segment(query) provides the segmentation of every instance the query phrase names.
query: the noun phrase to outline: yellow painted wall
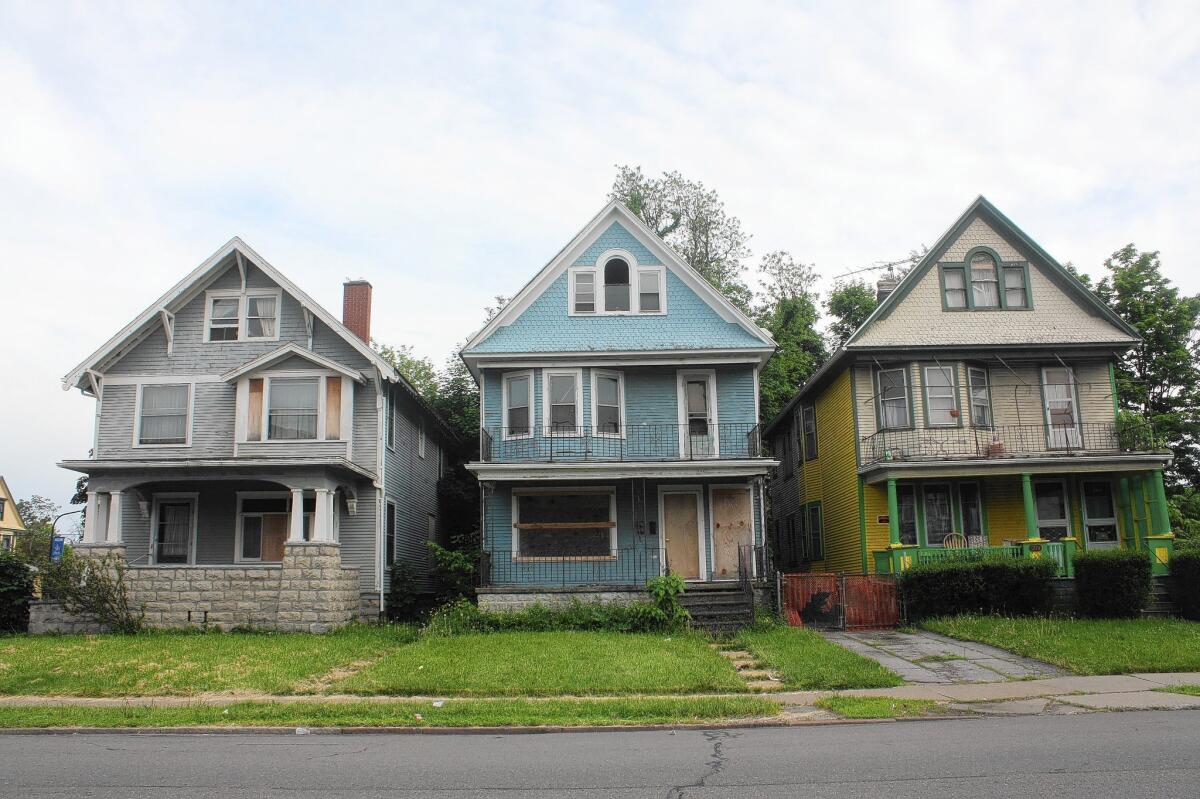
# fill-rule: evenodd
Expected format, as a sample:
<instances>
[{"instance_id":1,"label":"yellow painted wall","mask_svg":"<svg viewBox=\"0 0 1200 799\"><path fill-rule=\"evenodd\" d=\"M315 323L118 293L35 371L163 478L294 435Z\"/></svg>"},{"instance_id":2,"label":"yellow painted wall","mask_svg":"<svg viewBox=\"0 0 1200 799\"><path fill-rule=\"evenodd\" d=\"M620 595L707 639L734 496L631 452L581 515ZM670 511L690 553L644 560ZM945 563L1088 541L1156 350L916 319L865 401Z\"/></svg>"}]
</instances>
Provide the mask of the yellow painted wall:
<instances>
[{"instance_id":1,"label":"yellow painted wall","mask_svg":"<svg viewBox=\"0 0 1200 799\"><path fill-rule=\"evenodd\" d=\"M889 525L885 523L879 523L879 518L888 516L887 493L886 484L864 486L864 499L867 539L868 563L869 569L872 573L875 569L874 558L870 553L887 549L889 545Z\"/></svg>"}]
</instances>

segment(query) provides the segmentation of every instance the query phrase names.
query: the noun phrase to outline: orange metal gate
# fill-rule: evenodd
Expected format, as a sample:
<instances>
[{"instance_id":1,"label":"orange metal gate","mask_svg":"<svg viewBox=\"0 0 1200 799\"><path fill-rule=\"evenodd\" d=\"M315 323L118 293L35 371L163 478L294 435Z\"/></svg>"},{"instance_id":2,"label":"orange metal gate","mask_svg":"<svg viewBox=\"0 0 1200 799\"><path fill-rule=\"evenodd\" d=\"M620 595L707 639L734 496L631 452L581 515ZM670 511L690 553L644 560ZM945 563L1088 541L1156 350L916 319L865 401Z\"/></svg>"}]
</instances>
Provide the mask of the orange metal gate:
<instances>
[{"instance_id":1,"label":"orange metal gate","mask_svg":"<svg viewBox=\"0 0 1200 799\"><path fill-rule=\"evenodd\" d=\"M889 628L898 626L900 621L900 608L895 579L889 575L866 575L819 573L781 574L782 601L785 617L790 625L851 630Z\"/></svg>"}]
</instances>

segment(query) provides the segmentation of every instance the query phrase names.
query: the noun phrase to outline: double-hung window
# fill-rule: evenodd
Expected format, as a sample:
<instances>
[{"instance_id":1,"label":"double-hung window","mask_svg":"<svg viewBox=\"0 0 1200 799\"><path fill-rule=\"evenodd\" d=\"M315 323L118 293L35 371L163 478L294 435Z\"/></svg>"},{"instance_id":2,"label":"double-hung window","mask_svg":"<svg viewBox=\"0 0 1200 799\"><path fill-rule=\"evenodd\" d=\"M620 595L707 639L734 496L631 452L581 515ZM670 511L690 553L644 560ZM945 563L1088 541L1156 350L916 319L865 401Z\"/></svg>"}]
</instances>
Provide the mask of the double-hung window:
<instances>
[{"instance_id":1,"label":"double-hung window","mask_svg":"<svg viewBox=\"0 0 1200 799\"><path fill-rule=\"evenodd\" d=\"M532 412L532 377L530 372L504 376L504 407L505 417L504 422L506 438L531 436Z\"/></svg>"},{"instance_id":2,"label":"double-hung window","mask_svg":"<svg viewBox=\"0 0 1200 799\"><path fill-rule=\"evenodd\" d=\"M991 427L993 423L991 410L989 373L986 368L978 367L967 367L972 424L978 427Z\"/></svg>"},{"instance_id":3,"label":"double-hung window","mask_svg":"<svg viewBox=\"0 0 1200 799\"><path fill-rule=\"evenodd\" d=\"M972 256L970 264L971 288L972 303L974 308L995 308L1000 306L1000 295L996 260L987 252L977 252Z\"/></svg>"},{"instance_id":4,"label":"double-hung window","mask_svg":"<svg viewBox=\"0 0 1200 799\"><path fill-rule=\"evenodd\" d=\"M581 374L579 370L544 370L543 389L545 407L544 411L548 435L578 436L581 416Z\"/></svg>"},{"instance_id":5,"label":"double-hung window","mask_svg":"<svg viewBox=\"0 0 1200 799\"><path fill-rule=\"evenodd\" d=\"M616 557L617 526L615 492L610 489L597 490L571 490L540 492L514 492L512 554L515 559L533 558L576 559L607 559Z\"/></svg>"},{"instance_id":6,"label":"double-hung window","mask_svg":"<svg viewBox=\"0 0 1200 799\"><path fill-rule=\"evenodd\" d=\"M936 547L943 546L944 539L953 532L953 521L951 495L951 486L947 484L926 484L923 489L926 545Z\"/></svg>"},{"instance_id":7,"label":"double-hung window","mask_svg":"<svg viewBox=\"0 0 1200 799\"><path fill-rule=\"evenodd\" d=\"M1005 297L1005 308L1020 309L1028 307L1028 288L1026 284L1026 271L1023 265L1005 266L1003 268L1003 278Z\"/></svg>"},{"instance_id":8,"label":"double-hung window","mask_svg":"<svg viewBox=\"0 0 1200 799\"><path fill-rule=\"evenodd\" d=\"M822 513L821 503L817 502L809 505L807 510L806 541L805 547L808 561L824 560Z\"/></svg>"},{"instance_id":9,"label":"double-hung window","mask_svg":"<svg viewBox=\"0 0 1200 799\"><path fill-rule=\"evenodd\" d=\"M279 336L279 314L282 294L279 290L257 289L244 294L234 290L211 291L207 294L206 323L206 340L212 342L225 342L259 340L277 340Z\"/></svg>"},{"instance_id":10,"label":"double-hung window","mask_svg":"<svg viewBox=\"0 0 1200 799\"><path fill-rule=\"evenodd\" d=\"M268 412L268 440L316 440L317 434L320 378L272 378L269 383Z\"/></svg>"},{"instance_id":11,"label":"double-hung window","mask_svg":"<svg viewBox=\"0 0 1200 799\"><path fill-rule=\"evenodd\" d=\"M239 496L239 507L238 518L240 539L237 560L255 562L260 561L273 562L282 561L284 546L290 532L291 497L285 494L273 495L251 495ZM310 537L315 517L315 497L303 498L303 534L306 539Z\"/></svg>"},{"instance_id":12,"label":"double-hung window","mask_svg":"<svg viewBox=\"0 0 1200 799\"><path fill-rule=\"evenodd\" d=\"M621 373L593 370L592 395L594 399L593 418L596 436L624 436L623 411L623 377Z\"/></svg>"},{"instance_id":13,"label":"double-hung window","mask_svg":"<svg viewBox=\"0 0 1200 799\"><path fill-rule=\"evenodd\" d=\"M956 426L959 421L958 401L954 366L927 366L924 370L925 404L928 424L933 427Z\"/></svg>"},{"instance_id":14,"label":"double-hung window","mask_svg":"<svg viewBox=\"0 0 1200 799\"><path fill-rule=\"evenodd\" d=\"M140 418L138 422L138 445L188 445L188 424L191 389L190 384L170 384L166 385L142 385L140 400Z\"/></svg>"},{"instance_id":15,"label":"double-hung window","mask_svg":"<svg viewBox=\"0 0 1200 799\"><path fill-rule=\"evenodd\" d=\"M630 265L624 258L614 257L607 260L603 267L604 291L604 310L608 312L626 312L631 310L630 299Z\"/></svg>"},{"instance_id":16,"label":"double-hung window","mask_svg":"<svg viewBox=\"0 0 1200 799\"><path fill-rule=\"evenodd\" d=\"M278 337L278 310L279 298L272 295L259 296L249 295L246 300L246 339L274 339Z\"/></svg>"},{"instance_id":17,"label":"double-hung window","mask_svg":"<svg viewBox=\"0 0 1200 799\"><path fill-rule=\"evenodd\" d=\"M418 423L417 440L417 453L419 458L426 458L426 439L427 441L425 422L424 418L420 418Z\"/></svg>"},{"instance_id":18,"label":"double-hung window","mask_svg":"<svg viewBox=\"0 0 1200 799\"><path fill-rule=\"evenodd\" d=\"M911 415L908 392L908 367L879 370L877 374L877 393L879 405L879 422L882 429L905 428L911 426Z\"/></svg>"},{"instance_id":19,"label":"double-hung window","mask_svg":"<svg viewBox=\"0 0 1200 799\"><path fill-rule=\"evenodd\" d=\"M638 311L642 313L656 313L662 311L662 288L661 284L664 270L658 268L638 270L639 289L638 300Z\"/></svg>"},{"instance_id":20,"label":"double-hung window","mask_svg":"<svg viewBox=\"0 0 1200 799\"><path fill-rule=\"evenodd\" d=\"M811 405L807 405L802 408L801 414L804 446L804 457L805 461L816 459L818 455L818 441L816 424L815 407Z\"/></svg>"},{"instance_id":21,"label":"double-hung window","mask_svg":"<svg viewBox=\"0 0 1200 799\"><path fill-rule=\"evenodd\" d=\"M943 300L943 307L948 310L989 309L1025 309L1031 307L1027 264L1022 262L1001 263L993 251L980 249L971 252L964 263L945 263L940 265Z\"/></svg>"},{"instance_id":22,"label":"double-hung window","mask_svg":"<svg viewBox=\"0 0 1200 799\"><path fill-rule=\"evenodd\" d=\"M943 267L944 302L946 307L952 309L964 309L968 307L965 271L962 267Z\"/></svg>"},{"instance_id":23,"label":"double-hung window","mask_svg":"<svg viewBox=\"0 0 1200 799\"><path fill-rule=\"evenodd\" d=\"M594 313L596 309L595 294L595 271L578 271L573 274L573 307L575 313Z\"/></svg>"},{"instance_id":24,"label":"double-hung window","mask_svg":"<svg viewBox=\"0 0 1200 799\"><path fill-rule=\"evenodd\" d=\"M629 252L614 250L601 255L594 265L573 266L568 271L568 314L576 315L636 314L640 313L655 314L663 313L665 309L665 267L661 265L639 265Z\"/></svg>"},{"instance_id":25,"label":"double-hung window","mask_svg":"<svg viewBox=\"0 0 1200 799\"><path fill-rule=\"evenodd\" d=\"M215 297L210 300L209 313L208 340L214 342L239 340L240 320L240 299L236 297Z\"/></svg>"},{"instance_id":26,"label":"double-hung window","mask_svg":"<svg viewBox=\"0 0 1200 799\"><path fill-rule=\"evenodd\" d=\"M916 490L912 483L898 485L897 491L899 518L899 535L901 544L914 545L918 544Z\"/></svg>"},{"instance_id":27,"label":"double-hung window","mask_svg":"<svg viewBox=\"0 0 1200 799\"><path fill-rule=\"evenodd\" d=\"M1066 484L1062 480L1037 481L1034 486L1036 512L1039 537L1047 540L1058 541L1070 534L1070 514Z\"/></svg>"}]
</instances>

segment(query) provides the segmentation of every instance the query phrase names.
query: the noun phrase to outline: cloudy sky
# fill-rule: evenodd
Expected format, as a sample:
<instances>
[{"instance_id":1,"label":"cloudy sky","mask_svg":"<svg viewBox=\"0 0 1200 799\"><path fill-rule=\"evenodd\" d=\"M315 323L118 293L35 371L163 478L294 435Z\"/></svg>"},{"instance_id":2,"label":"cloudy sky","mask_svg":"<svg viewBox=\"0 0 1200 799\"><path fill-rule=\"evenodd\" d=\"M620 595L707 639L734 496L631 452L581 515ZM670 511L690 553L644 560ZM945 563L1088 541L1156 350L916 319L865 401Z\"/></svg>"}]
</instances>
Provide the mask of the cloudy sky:
<instances>
[{"instance_id":1,"label":"cloudy sky","mask_svg":"<svg viewBox=\"0 0 1200 799\"><path fill-rule=\"evenodd\" d=\"M1097 274L1104 257L1127 242L1162 251L1167 274L1192 293L1200 290L1200 3L1175 3L584 3L69 3L0 1L0 363L0 470L17 496L39 493L65 503L74 481L53 462L88 455L93 401L60 389L62 375L233 235L239 235L329 308L338 310L345 277L366 277L375 284L375 337L442 361L478 323L490 297L515 291L602 206L617 163L640 164L649 172L676 169L717 189L753 237L755 254L782 248L817 266L824 279L931 244L977 194L985 194L1057 257Z\"/></svg>"}]
</instances>

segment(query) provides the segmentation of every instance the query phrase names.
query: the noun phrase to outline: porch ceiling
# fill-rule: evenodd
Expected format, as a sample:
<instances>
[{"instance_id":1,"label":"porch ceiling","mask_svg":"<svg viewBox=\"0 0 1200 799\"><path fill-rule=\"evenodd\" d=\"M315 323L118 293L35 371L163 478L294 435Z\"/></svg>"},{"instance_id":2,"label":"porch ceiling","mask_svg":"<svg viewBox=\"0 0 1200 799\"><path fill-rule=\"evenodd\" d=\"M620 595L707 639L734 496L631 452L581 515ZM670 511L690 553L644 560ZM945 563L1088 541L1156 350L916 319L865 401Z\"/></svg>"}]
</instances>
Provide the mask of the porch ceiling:
<instances>
[{"instance_id":1,"label":"porch ceiling","mask_svg":"<svg viewBox=\"0 0 1200 799\"><path fill-rule=\"evenodd\" d=\"M1130 454L1107 457L1097 456L1065 456L993 459L967 459L932 462L879 462L859 469L864 482L873 485L893 479L949 478L996 475L1097 473L1102 472L1136 472L1164 468L1172 462L1169 454L1148 453L1144 454Z\"/></svg>"},{"instance_id":2,"label":"porch ceiling","mask_svg":"<svg viewBox=\"0 0 1200 799\"><path fill-rule=\"evenodd\" d=\"M762 476L780 464L777 460L758 458L743 460L684 461L616 462L498 463L471 462L465 466L480 480L540 480L551 481L650 477L673 478L740 478Z\"/></svg>"},{"instance_id":3,"label":"porch ceiling","mask_svg":"<svg viewBox=\"0 0 1200 799\"><path fill-rule=\"evenodd\" d=\"M101 474L116 476L133 476L144 475L149 479L231 479L240 480L249 479L270 481L304 472L311 473L318 471L332 470L356 478L374 480L376 476L374 472L343 458L304 458L270 459L227 458L186 460L180 459L148 460L65 460L58 463L59 467L96 476Z\"/></svg>"}]
</instances>

